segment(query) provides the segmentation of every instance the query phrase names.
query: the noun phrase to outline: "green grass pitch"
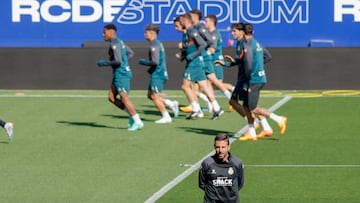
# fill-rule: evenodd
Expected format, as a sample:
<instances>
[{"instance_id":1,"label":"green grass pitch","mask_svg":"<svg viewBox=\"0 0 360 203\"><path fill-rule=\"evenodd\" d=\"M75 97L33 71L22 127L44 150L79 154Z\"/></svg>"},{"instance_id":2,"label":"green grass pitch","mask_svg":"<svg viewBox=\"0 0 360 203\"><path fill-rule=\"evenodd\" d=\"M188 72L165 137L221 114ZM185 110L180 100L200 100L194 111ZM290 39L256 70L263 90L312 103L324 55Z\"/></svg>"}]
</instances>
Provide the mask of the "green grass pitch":
<instances>
[{"instance_id":1,"label":"green grass pitch","mask_svg":"<svg viewBox=\"0 0 360 203\"><path fill-rule=\"evenodd\" d=\"M205 114L206 118L190 121L185 120L185 113L168 125L158 125L153 122L160 117L150 100L146 99L144 91L134 91L131 96L145 124L145 128L137 132L126 131L127 117L107 101L105 91L22 91L26 96L15 96L16 91L2 91L0 98L0 118L15 122L15 140L9 144L4 131L0 131L0 202L142 202L188 168L179 165L183 163L194 164L211 151L214 135L219 132L235 133L246 124L235 112L229 112L225 98L218 99L226 111L218 121L209 120L211 114ZM233 142L231 151L245 162L245 187L240 192L241 202L360 202L360 152L360 124L360 96L325 96L315 98L294 98L279 109L276 113L287 115L289 119L286 136L280 136L276 125L269 121L275 131L273 137L253 142ZM157 202L201 202L203 193L197 186L197 170L195 172L163 196ZM283 97L261 97L261 106L270 107ZM168 90L167 94L184 105L187 103L181 92Z\"/></svg>"}]
</instances>

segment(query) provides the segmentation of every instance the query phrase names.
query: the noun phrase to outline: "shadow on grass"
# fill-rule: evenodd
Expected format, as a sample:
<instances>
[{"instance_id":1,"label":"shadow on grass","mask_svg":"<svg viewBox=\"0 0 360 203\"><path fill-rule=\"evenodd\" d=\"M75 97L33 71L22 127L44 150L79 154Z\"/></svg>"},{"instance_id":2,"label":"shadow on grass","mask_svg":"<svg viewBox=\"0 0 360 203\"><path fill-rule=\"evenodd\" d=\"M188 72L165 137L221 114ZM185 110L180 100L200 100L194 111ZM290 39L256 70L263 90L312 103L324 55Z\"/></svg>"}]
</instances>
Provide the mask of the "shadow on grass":
<instances>
[{"instance_id":1,"label":"shadow on grass","mask_svg":"<svg viewBox=\"0 0 360 203\"><path fill-rule=\"evenodd\" d=\"M126 121L129 117L128 116L118 115L106 114L102 114L101 116L114 118L117 119L126 119ZM146 119L142 117L142 114L140 114L141 120L144 121L151 121L153 120Z\"/></svg>"},{"instance_id":2,"label":"shadow on grass","mask_svg":"<svg viewBox=\"0 0 360 203\"><path fill-rule=\"evenodd\" d=\"M215 136L219 133L226 133L230 136L233 134L231 133L218 130L210 129L206 128L202 128L186 127L179 127L177 128L182 129L186 132L188 132L200 134L210 136Z\"/></svg>"},{"instance_id":3,"label":"shadow on grass","mask_svg":"<svg viewBox=\"0 0 360 203\"><path fill-rule=\"evenodd\" d=\"M57 121L57 123L64 124L72 125L77 126L93 127L96 128L105 128L118 129L122 129L120 128L108 126L102 124L98 124L94 122L81 122L65 121Z\"/></svg>"},{"instance_id":4,"label":"shadow on grass","mask_svg":"<svg viewBox=\"0 0 360 203\"><path fill-rule=\"evenodd\" d=\"M0 144L10 144L10 142L9 141L1 140L0 139Z\"/></svg>"}]
</instances>

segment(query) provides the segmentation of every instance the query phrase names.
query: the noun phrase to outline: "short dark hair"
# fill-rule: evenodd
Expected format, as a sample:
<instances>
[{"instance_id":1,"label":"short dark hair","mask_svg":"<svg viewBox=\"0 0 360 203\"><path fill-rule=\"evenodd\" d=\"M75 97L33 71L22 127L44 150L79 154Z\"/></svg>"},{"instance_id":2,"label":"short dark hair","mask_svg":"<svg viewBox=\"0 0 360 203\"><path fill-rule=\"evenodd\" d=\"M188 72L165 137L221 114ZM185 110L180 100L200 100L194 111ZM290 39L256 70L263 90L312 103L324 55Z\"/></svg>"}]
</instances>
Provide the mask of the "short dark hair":
<instances>
[{"instance_id":1,"label":"short dark hair","mask_svg":"<svg viewBox=\"0 0 360 203\"><path fill-rule=\"evenodd\" d=\"M229 144L230 144L229 139L229 135L228 137L227 133L218 133L215 137L214 142L219 141L227 141L228 143Z\"/></svg>"},{"instance_id":2,"label":"short dark hair","mask_svg":"<svg viewBox=\"0 0 360 203\"><path fill-rule=\"evenodd\" d=\"M191 17L189 13L186 13L180 16L185 19L186 19L191 21Z\"/></svg>"},{"instance_id":3,"label":"short dark hair","mask_svg":"<svg viewBox=\"0 0 360 203\"><path fill-rule=\"evenodd\" d=\"M103 27L108 30L113 30L117 31L117 27L113 24L108 24Z\"/></svg>"},{"instance_id":4,"label":"short dark hair","mask_svg":"<svg viewBox=\"0 0 360 203\"><path fill-rule=\"evenodd\" d=\"M244 30L246 35L253 35L253 33L254 29L252 24L247 23L247 24L244 25Z\"/></svg>"},{"instance_id":5,"label":"short dark hair","mask_svg":"<svg viewBox=\"0 0 360 203\"><path fill-rule=\"evenodd\" d=\"M180 22L180 16L178 16L174 18L173 23Z\"/></svg>"},{"instance_id":6,"label":"short dark hair","mask_svg":"<svg viewBox=\"0 0 360 203\"><path fill-rule=\"evenodd\" d=\"M199 19L200 21L202 17L202 13L201 10L197 9L194 9L190 11L190 13L195 14L199 17Z\"/></svg>"},{"instance_id":7,"label":"short dark hair","mask_svg":"<svg viewBox=\"0 0 360 203\"><path fill-rule=\"evenodd\" d=\"M205 17L211 19L214 23L215 27L217 24L217 17L214 15L211 14Z\"/></svg>"},{"instance_id":8,"label":"short dark hair","mask_svg":"<svg viewBox=\"0 0 360 203\"><path fill-rule=\"evenodd\" d=\"M147 31L153 31L158 35L160 31L160 30L159 26L158 26L154 24L148 24L145 29Z\"/></svg>"},{"instance_id":9,"label":"short dark hair","mask_svg":"<svg viewBox=\"0 0 360 203\"><path fill-rule=\"evenodd\" d=\"M245 28L243 23L236 23L232 24L231 28L234 29L241 30L245 31Z\"/></svg>"}]
</instances>

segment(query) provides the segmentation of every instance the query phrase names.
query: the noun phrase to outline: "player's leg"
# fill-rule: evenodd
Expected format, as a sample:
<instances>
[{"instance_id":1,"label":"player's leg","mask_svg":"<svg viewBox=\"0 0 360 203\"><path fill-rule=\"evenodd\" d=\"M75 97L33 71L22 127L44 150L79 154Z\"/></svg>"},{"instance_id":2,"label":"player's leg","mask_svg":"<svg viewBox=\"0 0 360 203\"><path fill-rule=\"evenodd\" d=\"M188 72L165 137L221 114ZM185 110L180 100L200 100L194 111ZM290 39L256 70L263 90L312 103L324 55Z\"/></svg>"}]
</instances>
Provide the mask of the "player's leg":
<instances>
[{"instance_id":1,"label":"player's leg","mask_svg":"<svg viewBox=\"0 0 360 203\"><path fill-rule=\"evenodd\" d=\"M165 103L162 97L161 98L161 94L163 87L164 81L162 80L153 80L153 78L150 82L148 92L148 98L153 101L154 104L161 113L162 114L162 118L154 122L160 124L171 123L172 121L172 120L167 110L166 111Z\"/></svg>"},{"instance_id":2,"label":"player's leg","mask_svg":"<svg viewBox=\"0 0 360 203\"><path fill-rule=\"evenodd\" d=\"M201 113L201 111L199 103L197 101L196 96L193 90L192 89L192 81L184 78L183 81L182 85L182 89L186 96L192 108L192 113L185 119L193 119L194 117L198 117Z\"/></svg>"},{"instance_id":3,"label":"player's leg","mask_svg":"<svg viewBox=\"0 0 360 203\"><path fill-rule=\"evenodd\" d=\"M212 119L213 120L215 120L219 118L224 112L220 107L216 99L215 100L215 96L210 89L211 87L212 89L211 85L209 88L207 81L208 80L199 80L198 83L200 88L207 96L211 102L212 106L213 106L214 112Z\"/></svg>"},{"instance_id":4,"label":"player's leg","mask_svg":"<svg viewBox=\"0 0 360 203\"><path fill-rule=\"evenodd\" d=\"M108 96L108 100L112 103L119 108L123 110L125 109L125 107L123 103L120 99L117 98L117 89L115 85L113 84L112 84L109 90Z\"/></svg>"},{"instance_id":5,"label":"player's leg","mask_svg":"<svg viewBox=\"0 0 360 203\"><path fill-rule=\"evenodd\" d=\"M261 116L267 117L275 121L278 125L280 130L280 134L284 134L286 130L287 118L284 116L280 116L276 114L269 111L268 109L260 107L258 107L252 111L258 115L263 115Z\"/></svg>"},{"instance_id":6,"label":"player's leg","mask_svg":"<svg viewBox=\"0 0 360 203\"><path fill-rule=\"evenodd\" d=\"M231 98L231 94L229 90L227 90L221 81L217 79L216 75L213 73L207 75L208 80L218 89L229 99Z\"/></svg>"},{"instance_id":7,"label":"player's leg","mask_svg":"<svg viewBox=\"0 0 360 203\"><path fill-rule=\"evenodd\" d=\"M273 120L278 124L280 130L280 134L284 134L286 130L287 118L284 116L280 116L276 114L269 111L268 109L260 107L261 106L256 105L252 110L252 113L259 116L268 117ZM259 93L257 96L257 101L259 98L261 88L262 89L264 85L265 84L252 84L249 86L252 86L251 90ZM265 117L262 119L263 127L267 128L270 132L271 132L267 126L268 125Z\"/></svg>"},{"instance_id":8,"label":"player's leg","mask_svg":"<svg viewBox=\"0 0 360 203\"><path fill-rule=\"evenodd\" d=\"M9 122L5 122L4 120L0 120L0 126L4 128L8 136L9 141L12 141L14 137L14 127L13 123Z\"/></svg>"},{"instance_id":9,"label":"player's leg","mask_svg":"<svg viewBox=\"0 0 360 203\"><path fill-rule=\"evenodd\" d=\"M115 86L119 95L120 95L121 102L123 103L125 108L130 116L129 120L131 119L133 120L133 124L129 127L128 128L129 131L134 131L142 129L144 126L143 122L141 121L140 117L137 113L134 105L130 99L128 95L128 93L130 90L130 78L125 78L125 77L115 83Z\"/></svg>"},{"instance_id":10,"label":"player's leg","mask_svg":"<svg viewBox=\"0 0 360 203\"><path fill-rule=\"evenodd\" d=\"M244 107L247 115L248 123L249 126L248 133L238 139L243 141L246 140L257 140L257 138L255 126L255 119L253 115L254 114L253 109L255 109L257 107L260 91L258 91L250 85L250 87L248 91L247 92L247 96L245 100L244 101Z\"/></svg>"}]
</instances>

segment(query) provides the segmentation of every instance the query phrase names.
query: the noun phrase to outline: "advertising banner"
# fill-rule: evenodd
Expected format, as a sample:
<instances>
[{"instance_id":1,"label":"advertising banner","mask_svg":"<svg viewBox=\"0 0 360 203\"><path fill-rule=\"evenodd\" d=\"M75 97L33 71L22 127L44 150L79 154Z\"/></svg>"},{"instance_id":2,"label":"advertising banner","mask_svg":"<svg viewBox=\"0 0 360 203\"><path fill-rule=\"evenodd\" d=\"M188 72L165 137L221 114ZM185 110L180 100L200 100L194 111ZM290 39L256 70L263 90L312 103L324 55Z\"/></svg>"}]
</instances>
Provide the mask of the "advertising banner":
<instances>
[{"instance_id":1,"label":"advertising banner","mask_svg":"<svg viewBox=\"0 0 360 203\"><path fill-rule=\"evenodd\" d=\"M0 13L0 47L80 47L86 41L101 41L103 25L113 22L118 28L118 36L125 41L144 41L144 27L151 23L158 24L161 29L159 38L164 41L180 41L181 35L174 30L173 19L177 16L196 8L201 10L204 16L214 13L218 18L218 28L223 35L224 46L227 46L231 39L230 27L232 23L243 22L252 23L255 28L255 37L267 47L292 47L323 46L350 47L360 46L360 0L354 0L7 0L1 2Z\"/></svg>"}]
</instances>

